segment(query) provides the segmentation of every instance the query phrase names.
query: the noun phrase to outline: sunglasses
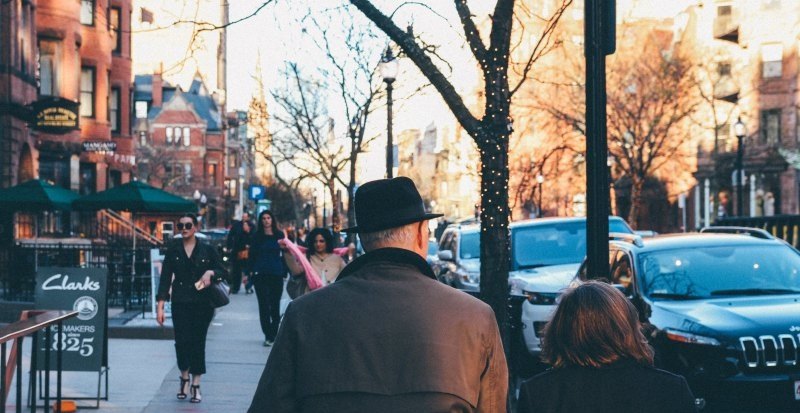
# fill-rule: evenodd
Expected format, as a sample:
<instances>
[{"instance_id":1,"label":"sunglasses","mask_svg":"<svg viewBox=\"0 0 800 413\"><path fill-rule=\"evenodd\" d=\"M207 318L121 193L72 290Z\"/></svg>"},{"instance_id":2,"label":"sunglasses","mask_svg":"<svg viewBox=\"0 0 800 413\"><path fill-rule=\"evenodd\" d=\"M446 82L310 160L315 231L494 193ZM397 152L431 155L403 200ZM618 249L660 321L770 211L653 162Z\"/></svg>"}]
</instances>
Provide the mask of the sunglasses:
<instances>
[{"instance_id":1,"label":"sunglasses","mask_svg":"<svg viewBox=\"0 0 800 413\"><path fill-rule=\"evenodd\" d=\"M193 228L193 223L180 223L180 222L176 224L176 227L179 231L184 229L189 230Z\"/></svg>"}]
</instances>

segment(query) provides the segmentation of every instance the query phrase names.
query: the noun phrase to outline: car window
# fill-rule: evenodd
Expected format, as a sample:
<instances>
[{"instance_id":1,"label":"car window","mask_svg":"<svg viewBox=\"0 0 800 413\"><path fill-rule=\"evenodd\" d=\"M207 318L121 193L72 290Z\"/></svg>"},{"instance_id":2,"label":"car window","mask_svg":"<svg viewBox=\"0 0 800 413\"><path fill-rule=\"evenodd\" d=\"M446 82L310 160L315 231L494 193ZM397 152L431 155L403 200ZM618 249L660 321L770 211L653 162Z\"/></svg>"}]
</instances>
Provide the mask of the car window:
<instances>
[{"instance_id":1,"label":"car window","mask_svg":"<svg viewBox=\"0 0 800 413\"><path fill-rule=\"evenodd\" d=\"M564 264L576 264L582 261L586 253L586 229L585 222L577 221L545 224L527 227L517 227L512 232L512 262L514 270Z\"/></svg>"},{"instance_id":2,"label":"car window","mask_svg":"<svg viewBox=\"0 0 800 413\"><path fill-rule=\"evenodd\" d=\"M619 251L611 267L610 275L612 284L620 284L625 287L626 291L629 289L633 274L630 257L625 252Z\"/></svg>"},{"instance_id":3,"label":"car window","mask_svg":"<svg viewBox=\"0 0 800 413\"><path fill-rule=\"evenodd\" d=\"M747 245L731 246L720 246L694 247L642 253L639 258L641 291L647 296L677 298L705 298L714 296L774 293L800 292L800 255L789 247L782 245L765 245L761 246Z\"/></svg>"},{"instance_id":4,"label":"car window","mask_svg":"<svg viewBox=\"0 0 800 413\"><path fill-rule=\"evenodd\" d=\"M622 233L633 234L634 232L627 223L623 220L619 218L609 218L609 233Z\"/></svg>"},{"instance_id":5,"label":"car window","mask_svg":"<svg viewBox=\"0 0 800 413\"><path fill-rule=\"evenodd\" d=\"M454 231L448 231L450 232L445 232L442 237L442 239L439 247L439 251L450 250L451 245L453 237Z\"/></svg>"},{"instance_id":6,"label":"car window","mask_svg":"<svg viewBox=\"0 0 800 413\"><path fill-rule=\"evenodd\" d=\"M472 259L480 257L480 237L478 232L474 232L470 233L461 233L461 239L459 249L460 259Z\"/></svg>"}]
</instances>

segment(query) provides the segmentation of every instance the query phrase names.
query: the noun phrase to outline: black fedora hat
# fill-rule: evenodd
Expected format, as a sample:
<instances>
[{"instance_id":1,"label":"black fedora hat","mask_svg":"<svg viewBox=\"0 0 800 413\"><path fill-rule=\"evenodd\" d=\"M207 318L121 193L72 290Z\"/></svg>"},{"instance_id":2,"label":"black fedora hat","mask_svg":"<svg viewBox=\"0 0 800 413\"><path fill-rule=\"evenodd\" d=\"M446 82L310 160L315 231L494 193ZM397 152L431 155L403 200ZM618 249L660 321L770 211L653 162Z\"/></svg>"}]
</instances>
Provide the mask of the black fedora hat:
<instances>
[{"instance_id":1,"label":"black fedora hat","mask_svg":"<svg viewBox=\"0 0 800 413\"><path fill-rule=\"evenodd\" d=\"M434 214L426 213L422 199L413 181L405 176L391 179L384 179L367 182L356 191L354 202L355 206L355 216L357 225L343 230L349 232L369 233L402 226L443 216L443 214Z\"/></svg>"}]
</instances>

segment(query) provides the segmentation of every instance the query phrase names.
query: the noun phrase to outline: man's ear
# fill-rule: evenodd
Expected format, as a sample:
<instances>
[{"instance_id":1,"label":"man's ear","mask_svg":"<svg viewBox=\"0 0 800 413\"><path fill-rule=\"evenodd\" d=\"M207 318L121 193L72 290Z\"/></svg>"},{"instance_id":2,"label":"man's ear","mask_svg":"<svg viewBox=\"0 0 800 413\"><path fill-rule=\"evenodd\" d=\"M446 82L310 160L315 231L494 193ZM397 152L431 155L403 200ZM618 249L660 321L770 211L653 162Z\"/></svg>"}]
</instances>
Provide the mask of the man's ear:
<instances>
[{"instance_id":1,"label":"man's ear","mask_svg":"<svg viewBox=\"0 0 800 413\"><path fill-rule=\"evenodd\" d=\"M418 247L421 252L424 246L426 245L428 241L426 238L426 230L425 226L427 223L427 221L422 221L418 223L416 228L417 232L416 242Z\"/></svg>"}]
</instances>

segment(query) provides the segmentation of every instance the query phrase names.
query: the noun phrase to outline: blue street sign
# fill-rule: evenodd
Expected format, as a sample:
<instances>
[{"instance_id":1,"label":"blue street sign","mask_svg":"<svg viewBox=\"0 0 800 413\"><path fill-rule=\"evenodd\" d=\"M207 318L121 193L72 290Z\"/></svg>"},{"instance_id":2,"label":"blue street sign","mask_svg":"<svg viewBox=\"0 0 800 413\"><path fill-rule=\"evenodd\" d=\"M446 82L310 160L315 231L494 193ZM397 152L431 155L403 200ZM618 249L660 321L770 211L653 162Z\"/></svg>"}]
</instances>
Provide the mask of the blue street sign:
<instances>
[{"instance_id":1,"label":"blue street sign","mask_svg":"<svg viewBox=\"0 0 800 413\"><path fill-rule=\"evenodd\" d=\"M265 186L257 185L251 185L249 188L248 195L250 200L260 200L265 198L266 196Z\"/></svg>"}]
</instances>

